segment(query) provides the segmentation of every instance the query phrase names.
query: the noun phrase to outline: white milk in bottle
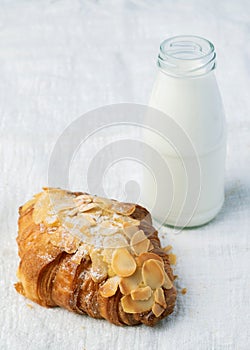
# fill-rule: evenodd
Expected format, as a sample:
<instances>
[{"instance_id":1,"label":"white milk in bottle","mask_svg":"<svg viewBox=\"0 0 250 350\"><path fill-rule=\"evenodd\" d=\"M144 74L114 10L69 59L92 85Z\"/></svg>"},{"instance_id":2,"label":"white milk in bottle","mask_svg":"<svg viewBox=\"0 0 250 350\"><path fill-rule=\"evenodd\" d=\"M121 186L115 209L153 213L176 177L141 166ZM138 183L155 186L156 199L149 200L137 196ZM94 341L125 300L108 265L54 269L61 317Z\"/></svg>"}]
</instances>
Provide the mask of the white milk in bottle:
<instances>
[{"instance_id":1,"label":"white milk in bottle","mask_svg":"<svg viewBox=\"0 0 250 350\"><path fill-rule=\"evenodd\" d=\"M206 223L215 217L222 207L224 199L224 172L226 148L226 138L225 121L222 103L215 75L216 56L213 44L207 40L196 36L178 36L166 40L161 44L158 59L158 72L149 104L153 109L164 113L166 128L165 135L171 142L166 142L154 131L148 131L144 133L145 141L156 150L167 167L171 178L170 182L165 170L151 169L155 172L161 173L156 181L156 190L145 173L142 191L142 202L151 210L157 205L157 210L153 211L153 216L162 223L177 226L198 226ZM152 130L157 124L157 119L151 115L150 119ZM184 205L188 195L192 199L190 204ZM189 143L189 146L185 146L185 142Z\"/></svg>"}]
</instances>

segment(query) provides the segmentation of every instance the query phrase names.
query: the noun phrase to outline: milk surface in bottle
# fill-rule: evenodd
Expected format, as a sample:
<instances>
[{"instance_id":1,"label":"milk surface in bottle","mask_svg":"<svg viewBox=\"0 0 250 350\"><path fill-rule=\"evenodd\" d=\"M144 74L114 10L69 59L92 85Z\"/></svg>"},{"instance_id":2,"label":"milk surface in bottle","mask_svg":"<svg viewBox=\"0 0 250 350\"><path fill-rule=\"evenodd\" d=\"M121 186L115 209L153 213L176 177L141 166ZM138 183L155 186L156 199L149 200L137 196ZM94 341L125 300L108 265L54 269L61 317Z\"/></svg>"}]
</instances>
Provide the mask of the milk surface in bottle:
<instances>
[{"instance_id":1,"label":"milk surface in bottle","mask_svg":"<svg viewBox=\"0 0 250 350\"><path fill-rule=\"evenodd\" d=\"M207 40L196 36L178 36L166 40L161 44L158 59L158 72L150 100L149 106L165 115L166 124L170 123L166 128L167 138L174 134L173 128L179 129L183 136L178 136L169 143L164 141L153 131L144 132L145 141L153 147L161 157L163 162L167 165L172 181L167 181L163 173L156 184L156 191L154 191L148 175L144 174L142 193L142 202L153 212L153 216L162 223L177 226L198 226L206 223L215 217L222 207L224 199L224 174L226 147L226 138L225 121L222 103L215 75L216 56L213 44ZM178 150L180 142L184 145L184 141L190 143L190 147L184 146ZM187 196L193 197L190 203L185 203ZM170 202L168 196L172 195ZM151 116L151 122L155 118ZM156 204L158 209L154 211ZM161 194L165 192L165 197ZM174 123L173 127L170 121Z\"/></svg>"}]
</instances>

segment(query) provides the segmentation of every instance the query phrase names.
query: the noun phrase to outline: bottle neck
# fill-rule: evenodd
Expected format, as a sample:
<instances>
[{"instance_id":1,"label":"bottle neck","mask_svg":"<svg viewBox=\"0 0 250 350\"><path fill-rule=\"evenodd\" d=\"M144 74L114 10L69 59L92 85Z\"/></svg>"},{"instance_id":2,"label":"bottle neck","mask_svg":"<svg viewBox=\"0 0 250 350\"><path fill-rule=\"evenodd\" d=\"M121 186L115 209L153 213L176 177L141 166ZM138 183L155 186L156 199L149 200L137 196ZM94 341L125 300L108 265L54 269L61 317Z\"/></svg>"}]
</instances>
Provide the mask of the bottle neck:
<instances>
[{"instance_id":1,"label":"bottle neck","mask_svg":"<svg viewBox=\"0 0 250 350\"><path fill-rule=\"evenodd\" d=\"M167 39L160 46L160 52L158 56L158 66L163 72L174 77L181 78L192 78L205 75L215 69L216 65L216 55L213 44L209 41L203 38L196 36L178 36Z\"/></svg>"}]
</instances>

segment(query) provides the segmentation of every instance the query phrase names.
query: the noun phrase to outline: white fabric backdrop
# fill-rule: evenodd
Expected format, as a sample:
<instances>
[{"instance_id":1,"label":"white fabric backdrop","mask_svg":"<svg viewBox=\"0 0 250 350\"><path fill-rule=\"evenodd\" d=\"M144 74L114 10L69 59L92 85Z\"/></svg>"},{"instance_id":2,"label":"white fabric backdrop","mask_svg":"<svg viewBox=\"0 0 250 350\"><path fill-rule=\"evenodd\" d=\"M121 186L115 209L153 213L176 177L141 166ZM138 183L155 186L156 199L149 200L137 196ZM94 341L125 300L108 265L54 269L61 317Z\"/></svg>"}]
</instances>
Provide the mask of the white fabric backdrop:
<instances>
[{"instance_id":1,"label":"white fabric backdrop","mask_svg":"<svg viewBox=\"0 0 250 350\"><path fill-rule=\"evenodd\" d=\"M0 185L0 231L1 235L0 260L0 349L98 349L183 349L232 349L247 350L250 346L249 262L250 258L250 106L249 102L250 70L249 66L250 54L249 38L250 34L250 4L248 0L230 1L191 1L115 0L99 1L89 0L35 1L1 0L0 5L0 162L1 166ZM179 235L174 235L171 229L166 228L161 235L164 243L171 243L179 259L174 273L179 274L178 289L185 287L189 290L185 296L179 295L175 314L153 329L145 327L120 328L103 321L73 314L61 309L46 309L33 304L16 293L13 287L18 260L15 240L17 229L17 208L46 184L49 156L59 135L78 116L92 109L103 105L122 102L147 103L156 72L155 64L159 43L166 37L179 34L194 34L206 37L214 42L218 56L217 78L222 92L228 124L228 149L225 205L215 220L200 228L187 230ZM107 181L107 193L116 195L114 187ZM98 138L90 147L95 147L101 142Z\"/></svg>"}]
</instances>

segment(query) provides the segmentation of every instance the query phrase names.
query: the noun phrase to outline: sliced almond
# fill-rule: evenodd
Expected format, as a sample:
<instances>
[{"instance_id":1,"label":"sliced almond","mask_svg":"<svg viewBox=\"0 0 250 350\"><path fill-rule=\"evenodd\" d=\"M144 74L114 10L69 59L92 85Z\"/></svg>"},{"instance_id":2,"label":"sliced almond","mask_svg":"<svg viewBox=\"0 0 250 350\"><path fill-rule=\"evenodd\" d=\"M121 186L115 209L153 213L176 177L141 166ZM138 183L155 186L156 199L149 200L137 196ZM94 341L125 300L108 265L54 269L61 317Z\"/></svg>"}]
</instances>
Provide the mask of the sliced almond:
<instances>
[{"instance_id":1,"label":"sliced almond","mask_svg":"<svg viewBox=\"0 0 250 350\"><path fill-rule=\"evenodd\" d=\"M38 193L33 196L37 201L40 196L41 198L41 196L45 191L46 193L47 188L46 190L46 187L44 187L42 188L44 192L40 192Z\"/></svg>"},{"instance_id":2,"label":"sliced almond","mask_svg":"<svg viewBox=\"0 0 250 350\"><path fill-rule=\"evenodd\" d=\"M123 231L128 238L131 239L136 232L138 232L138 227L133 225L132 227L129 222L125 222L124 224L123 222Z\"/></svg>"},{"instance_id":3,"label":"sliced almond","mask_svg":"<svg viewBox=\"0 0 250 350\"><path fill-rule=\"evenodd\" d=\"M104 248L102 251L102 253L103 259L106 263L111 264L112 259L113 249L111 248Z\"/></svg>"},{"instance_id":4,"label":"sliced almond","mask_svg":"<svg viewBox=\"0 0 250 350\"><path fill-rule=\"evenodd\" d=\"M72 208L68 210L67 209L66 211L66 215L70 216L71 217L76 216L74 215L78 214L79 211L77 207L73 208ZM65 211L65 210L63 210L59 212L63 215L64 215Z\"/></svg>"},{"instance_id":5,"label":"sliced almond","mask_svg":"<svg viewBox=\"0 0 250 350\"><path fill-rule=\"evenodd\" d=\"M34 205L36 201L36 198L34 198L32 199L27 202L22 206L21 210L24 212L30 207Z\"/></svg>"},{"instance_id":6,"label":"sliced almond","mask_svg":"<svg viewBox=\"0 0 250 350\"><path fill-rule=\"evenodd\" d=\"M113 270L118 276L122 277L126 277L130 276L135 272L136 268L136 263L133 257L128 251L126 248L119 248L121 249L117 249L113 252L111 266Z\"/></svg>"},{"instance_id":7,"label":"sliced almond","mask_svg":"<svg viewBox=\"0 0 250 350\"><path fill-rule=\"evenodd\" d=\"M112 254L114 249L123 248L128 247L128 243L126 238L123 234L117 233L116 234L112 236L108 236L104 237L103 243L103 247L106 249L112 249ZM110 261L111 262L112 258Z\"/></svg>"},{"instance_id":8,"label":"sliced almond","mask_svg":"<svg viewBox=\"0 0 250 350\"><path fill-rule=\"evenodd\" d=\"M152 308L154 301L152 296L147 300L133 300L131 296L129 295L127 295L121 298L121 304L124 311L128 313L140 313L148 311Z\"/></svg>"},{"instance_id":9,"label":"sliced almond","mask_svg":"<svg viewBox=\"0 0 250 350\"><path fill-rule=\"evenodd\" d=\"M115 211L116 213L121 214L126 216L130 216L135 210L136 206L135 205L131 203L127 203L115 201L113 200L112 202L111 209Z\"/></svg>"},{"instance_id":10,"label":"sliced almond","mask_svg":"<svg viewBox=\"0 0 250 350\"><path fill-rule=\"evenodd\" d=\"M163 286L165 289L171 289L173 286L173 284L166 272L164 274L165 278Z\"/></svg>"},{"instance_id":11,"label":"sliced almond","mask_svg":"<svg viewBox=\"0 0 250 350\"><path fill-rule=\"evenodd\" d=\"M106 236L115 234L115 233L119 231L119 227L115 225L110 221L109 220L105 220L101 222L99 226L99 234Z\"/></svg>"},{"instance_id":12,"label":"sliced almond","mask_svg":"<svg viewBox=\"0 0 250 350\"><path fill-rule=\"evenodd\" d=\"M171 245L167 245L167 246L163 248L164 252L168 252L168 251L172 250L172 246Z\"/></svg>"},{"instance_id":13,"label":"sliced almond","mask_svg":"<svg viewBox=\"0 0 250 350\"><path fill-rule=\"evenodd\" d=\"M152 311L156 317L158 317L163 313L165 309L160 305L156 303L154 303L152 307Z\"/></svg>"},{"instance_id":14,"label":"sliced almond","mask_svg":"<svg viewBox=\"0 0 250 350\"><path fill-rule=\"evenodd\" d=\"M94 196L93 198L93 202L95 203L99 203L98 204L107 208L110 208L112 204L112 201L110 199L103 197Z\"/></svg>"},{"instance_id":15,"label":"sliced almond","mask_svg":"<svg viewBox=\"0 0 250 350\"><path fill-rule=\"evenodd\" d=\"M158 261L153 259L148 259L150 260L145 261L142 268L142 272L143 282L147 285L151 287L152 289L156 289L159 288L164 284L165 278L164 272L162 264Z\"/></svg>"},{"instance_id":16,"label":"sliced almond","mask_svg":"<svg viewBox=\"0 0 250 350\"><path fill-rule=\"evenodd\" d=\"M71 254L75 253L77 250L80 244L80 242L79 238L78 238L73 235L68 234L68 232L64 230L64 229L61 225L58 229L51 234L49 239L50 241L53 245L58 247L65 251L66 253Z\"/></svg>"},{"instance_id":17,"label":"sliced almond","mask_svg":"<svg viewBox=\"0 0 250 350\"><path fill-rule=\"evenodd\" d=\"M80 214L72 217L66 216L63 219L63 226L64 226L70 230L81 231L81 232L92 226L96 225L96 222L90 215L82 213Z\"/></svg>"},{"instance_id":18,"label":"sliced almond","mask_svg":"<svg viewBox=\"0 0 250 350\"><path fill-rule=\"evenodd\" d=\"M158 255L150 252L145 252L147 253L141 253L137 258L136 256L136 261L138 266L142 266L144 262L150 259L153 259L159 261L163 264L163 262L162 258Z\"/></svg>"},{"instance_id":19,"label":"sliced almond","mask_svg":"<svg viewBox=\"0 0 250 350\"><path fill-rule=\"evenodd\" d=\"M112 227L107 228L101 227L100 226L99 233L99 234L105 236L109 236L113 235L120 230L119 229L119 228L114 226Z\"/></svg>"},{"instance_id":20,"label":"sliced almond","mask_svg":"<svg viewBox=\"0 0 250 350\"><path fill-rule=\"evenodd\" d=\"M114 227L114 225L112 221L110 220L104 220L100 223L100 227L105 228L110 228Z\"/></svg>"},{"instance_id":21,"label":"sliced almond","mask_svg":"<svg viewBox=\"0 0 250 350\"><path fill-rule=\"evenodd\" d=\"M92 261L91 274L91 276L94 282L98 282L98 283L104 280L107 276L108 272L108 268L107 264L103 261L102 257L98 251L94 250L91 252L90 253L90 257Z\"/></svg>"},{"instance_id":22,"label":"sliced almond","mask_svg":"<svg viewBox=\"0 0 250 350\"><path fill-rule=\"evenodd\" d=\"M63 206L61 204L59 209L58 207L58 212L62 213L62 214L66 213L68 216L68 212L72 211L73 210L78 212L79 211L77 207L75 205L73 206ZM55 205L54 210L57 209Z\"/></svg>"},{"instance_id":23,"label":"sliced almond","mask_svg":"<svg viewBox=\"0 0 250 350\"><path fill-rule=\"evenodd\" d=\"M85 204L86 203L82 204L79 206L79 211L82 212L86 212L92 209L97 207L97 204L95 203L89 203Z\"/></svg>"},{"instance_id":24,"label":"sliced almond","mask_svg":"<svg viewBox=\"0 0 250 350\"><path fill-rule=\"evenodd\" d=\"M34 223L37 224L43 222L48 215L48 211L50 207L50 203L48 194L45 192L43 192L38 198L34 206L34 210L32 215Z\"/></svg>"},{"instance_id":25,"label":"sliced almond","mask_svg":"<svg viewBox=\"0 0 250 350\"><path fill-rule=\"evenodd\" d=\"M154 298L155 302L162 306L164 308L166 308L166 302L164 292L162 288L158 288L154 293Z\"/></svg>"},{"instance_id":26,"label":"sliced almond","mask_svg":"<svg viewBox=\"0 0 250 350\"><path fill-rule=\"evenodd\" d=\"M146 237L145 233L141 230L138 230L133 236L130 243L131 247L135 253L136 255L140 255L142 253L147 252L150 244L150 240Z\"/></svg>"},{"instance_id":27,"label":"sliced almond","mask_svg":"<svg viewBox=\"0 0 250 350\"><path fill-rule=\"evenodd\" d=\"M119 217L117 219L123 220L122 221L125 226L128 224L130 226L139 226L141 222L142 221L133 218L129 216L130 217L126 216L122 216L124 217L120 216L121 217L117 216Z\"/></svg>"},{"instance_id":28,"label":"sliced almond","mask_svg":"<svg viewBox=\"0 0 250 350\"><path fill-rule=\"evenodd\" d=\"M112 268L111 267L110 265L108 268L108 276L111 277L115 276L116 275Z\"/></svg>"},{"instance_id":29,"label":"sliced almond","mask_svg":"<svg viewBox=\"0 0 250 350\"><path fill-rule=\"evenodd\" d=\"M48 195L51 209L56 213L62 210L68 210L75 207L75 203L73 200L73 196L65 191L61 191L55 190L57 191L49 191Z\"/></svg>"},{"instance_id":30,"label":"sliced almond","mask_svg":"<svg viewBox=\"0 0 250 350\"><path fill-rule=\"evenodd\" d=\"M142 280L141 268L137 268L133 275L132 275L129 277L127 277L121 278L119 285L121 293L125 295L126 295L130 294L132 290L137 289Z\"/></svg>"},{"instance_id":31,"label":"sliced almond","mask_svg":"<svg viewBox=\"0 0 250 350\"><path fill-rule=\"evenodd\" d=\"M152 293L152 289L148 286L145 287L137 288L131 291L131 296L133 300L147 300L151 297Z\"/></svg>"},{"instance_id":32,"label":"sliced almond","mask_svg":"<svg viewBox=\"0 0 250 350\"><path fill-rule=\"evenodd\" d=\"M81 217L83 217L88 221L89 225L90 226L94 226L96 225L96 221L90 214L84 213L80 213L82 214L79 214L78 219L80 215Z\"/></svg>"},{"instance_id":33,"label":"sliced almond","mask_svg":"<svg viewBox=\"0 0 250 350\"><path fill-rule=\"evenodd\" d=\"M170 264L172 265L176 265L177 258L175 254L171 253L169 254L168 255Z\"/></svg>"},{"instance_id":34,"label":"sliced almond","mask_svg":"<svg viewBox=\"0 0 250 350\"><path fill-rule=\"evenodd\" d=\"M114 295L115 295L116 291L117 291L120 279L118 276L115 276L110 278L99 288L100 294L104 297L110 297Z\"/></svg>"},{"instance_id":35,"label":"sliced almond","mask_svg":"<svg viewBox=\"0 0 250 350\"><path fill-rule=\"evenodd\" d=\"M70 230L74 228L75 226L75 219L70 217L66 217L64 221L63 220L63 224L62 226L67 229ZM87 225L85 225L84 228L86 227L87 229Z\"/></svg>"},{"instance_id":36,"label":"sliced almond","mask_svg":"<svg viewBox=\"0 0 250 350\"><path fill-rule=\"evenodd\" d=\"M92 201L92 199L90 195L82 194L84 195L80 195L74 198L73 201L77 204L75 205L80 205L84 203L87 204L87 203L91 203Z\"/></svg>"}]
</instances>

